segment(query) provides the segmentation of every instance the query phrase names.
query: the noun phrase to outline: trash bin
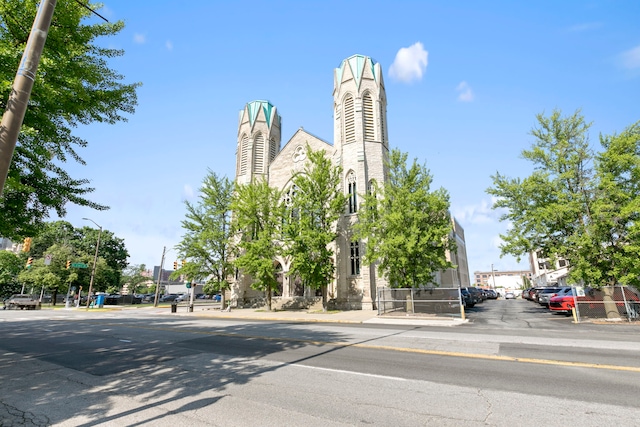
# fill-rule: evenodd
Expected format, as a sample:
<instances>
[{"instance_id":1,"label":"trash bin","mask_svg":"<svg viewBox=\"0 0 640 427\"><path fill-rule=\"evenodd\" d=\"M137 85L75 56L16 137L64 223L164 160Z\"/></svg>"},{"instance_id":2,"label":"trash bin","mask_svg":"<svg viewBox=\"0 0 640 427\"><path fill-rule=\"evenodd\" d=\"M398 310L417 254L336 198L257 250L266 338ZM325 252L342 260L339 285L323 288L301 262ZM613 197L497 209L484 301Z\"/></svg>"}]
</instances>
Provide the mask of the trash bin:
<instances>
[{"instance_id":1,"label":"trash bin","mask_svg":"<svg viewBox=\"0 0 640 427\"><path fill-rule=\"evenodd\" d=\"M177 311L177 303L173 302L171 304L171 313L176 313Z\"/></svg>"},{"instance_id":2,"label":"trash bin","mask_svg":"<svg viewBox=\"0 0 640 427\"><path fill-rule=\"evenodd\" d=\"M97 295L96 300L96 304L98 308L103 308L105 301L105 295Z\"/></svg>"}]
</instances>

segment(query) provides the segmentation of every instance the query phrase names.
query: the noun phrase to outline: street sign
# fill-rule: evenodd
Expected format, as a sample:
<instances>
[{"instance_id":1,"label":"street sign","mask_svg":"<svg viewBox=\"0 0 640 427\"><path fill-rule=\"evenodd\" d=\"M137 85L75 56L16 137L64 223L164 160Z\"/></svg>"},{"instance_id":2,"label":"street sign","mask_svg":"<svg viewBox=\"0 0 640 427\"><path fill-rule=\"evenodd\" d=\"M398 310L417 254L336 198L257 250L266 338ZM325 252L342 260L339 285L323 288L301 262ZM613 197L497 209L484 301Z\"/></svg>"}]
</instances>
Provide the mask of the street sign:
<instances>
[{"instance_id":1,"label":"street sign","mask_svg":"<svg viewBox=\"0 0 640 427\"><path fill-rule=\"evenodd\" d=\"M88 265L84 263L71 263L71 267L78 268L88 268Z\"/></svg>"}]
</instances>

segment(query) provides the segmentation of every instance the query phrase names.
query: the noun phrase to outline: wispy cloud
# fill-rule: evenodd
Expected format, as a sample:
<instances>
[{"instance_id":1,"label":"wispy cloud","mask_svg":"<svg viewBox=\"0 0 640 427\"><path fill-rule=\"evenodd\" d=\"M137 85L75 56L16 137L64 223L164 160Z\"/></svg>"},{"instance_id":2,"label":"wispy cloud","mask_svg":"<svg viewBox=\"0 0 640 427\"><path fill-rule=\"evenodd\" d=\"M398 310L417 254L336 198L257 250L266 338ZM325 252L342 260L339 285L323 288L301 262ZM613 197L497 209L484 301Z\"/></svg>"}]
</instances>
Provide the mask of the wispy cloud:
<instances>
[{"instance_id":1,"label":"wispy cloud","mask_svg":"<svg viewBox=\"0 0 640 427\"><path fill-rule=\"evenodd\" d=\"M146 36L143 34L135 33L133 37L134 42L137 44L142 44L146 43Z\"/></svg>"},{"instance_id":2,"label":"wispy cloud","mask_svg":"<svg viewBox=\"0 0 640 427\"><path fill-rule=\"evenodd\" d=\"M406 83L410 83L416 80L421 80L428 64L428 53L424 48L423 44L418 42L409 47L401 48L397 53L395 59L389 69L389 76L395 80Z\"/></svg>"},{"instance_id":3,"label":"wispy cloud","mask_svg":"<svg viewBox=\"0 0 640 427\"><path fill-rule=\"evenodd\" d=\"M167 40L165 43L165 48L166 46L167 50L172 51L173 49L173 43L171 41Z\"/></svg>"},{"instance_id":4,"label":"wispy cloud","mask_svg":"<svg viewBox=\"0 0 640 427\"><path fill-rule=\"evenodd\" d=\"M469 205L452 209L453 216L463 223L471 225L484 224L484 225L493 223L494 224L498 224L498 219L501 214L500 210L492 210L494 199L482 199L479 204L473 205Z\"/></svg>"},{"instance_id":5,"label":"wispy cloud","mask_svg":"<svg viewBox=\"0 0 640 427\"><path fill-rule=\"evenodd\" d=\"M567 30L570 32L583 32L590 31L598 29L602 27L602 23L598 22L591 22L587 23L583 23L577 24L570 26Z\"/></svg>"},{"instance_id":6,"label":"wispy cloud","mask_svg":"<svg viewBox=\"0 0 640 427\"><path fill-rule=\"evenodd\" d=\"M456 88L456 90L458 93L458 100L464 102L469 102L473 101L474 98L474 94L471 88L466 81L461 81Z\"/></svg>"},{"instance_id":7,"label":"wispy cloud","mask_svg":"<svg viewBox=\"0 0 640 427\"><path fill-rule=\"evenodd\" d=\"M629 50L624 52L619 55L621 66L627 69L640 69L640 45Z\"/></svg>"},{"instance_id":8,"label":"wispy cloud","mask_svg":"<svg viewBox=\"0 0 640 427\"><path fill-rule=\"evenodd\" d=\"M183 189L183 193L182 195L184 200L189 199L193 199L195 195L195 191L194 190L189 184L185 184Z\"/></svg>"}]
</instances>

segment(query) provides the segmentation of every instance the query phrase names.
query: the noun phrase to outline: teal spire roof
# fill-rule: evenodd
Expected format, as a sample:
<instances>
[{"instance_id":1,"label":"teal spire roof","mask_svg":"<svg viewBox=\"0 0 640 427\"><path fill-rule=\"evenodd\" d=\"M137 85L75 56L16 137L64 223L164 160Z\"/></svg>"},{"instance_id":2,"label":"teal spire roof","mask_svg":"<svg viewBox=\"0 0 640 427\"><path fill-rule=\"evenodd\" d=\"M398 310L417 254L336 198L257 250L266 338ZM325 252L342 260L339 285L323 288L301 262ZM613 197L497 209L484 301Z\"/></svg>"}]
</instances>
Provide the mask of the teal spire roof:
<instances>
[{"instance_id":1,"label":"teal spire roof","mask_svg":"<svg viewBox=\"0 0 640 427\"><path fill-rule=\"evenodd\" d=\"M336 71L338 76L338 83L342 80L343 73L346 66L349 66L358 86L360 85L360 81L364 71L364 68L367 63L367 59L369 59L368 63L370 67L373 76L376 81L380 81L379 77L376 73L375 68L376 61L372 58L367 56L356 54L344 60Z\"/></svg>"},{"instance_id":2,"label":"teal spire roof","mask_svg":"<svg viewBox=\"0 0 640 427\"><path fill-rule=\"evenodd\" d=\"M260 110L262 108L266 119L267 125L270 128L273 122L276 113L276 109L269 101L263 100L258 100L247 103L247 107L251 126L254 124Z\"/></svg>"}]
</instances>

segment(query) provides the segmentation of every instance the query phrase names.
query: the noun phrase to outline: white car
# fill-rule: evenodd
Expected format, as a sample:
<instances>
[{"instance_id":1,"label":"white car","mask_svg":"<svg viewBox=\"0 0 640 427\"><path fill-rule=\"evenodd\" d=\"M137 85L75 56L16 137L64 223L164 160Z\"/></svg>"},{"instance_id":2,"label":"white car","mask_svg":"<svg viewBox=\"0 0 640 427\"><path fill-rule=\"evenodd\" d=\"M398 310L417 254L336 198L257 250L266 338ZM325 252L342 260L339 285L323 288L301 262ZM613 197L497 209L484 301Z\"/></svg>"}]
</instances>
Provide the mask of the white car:
<instances>
[{"instance_id":1,"label":"white car","mask_svg":"<svg viewBox=\"0 0 640 427\"><path fill-rule=\"evenodd\" d=\"M515 299L516 297L516 295L512 292L507 292L505 295L505 299Z\"/></svg>"}]
</instances>

